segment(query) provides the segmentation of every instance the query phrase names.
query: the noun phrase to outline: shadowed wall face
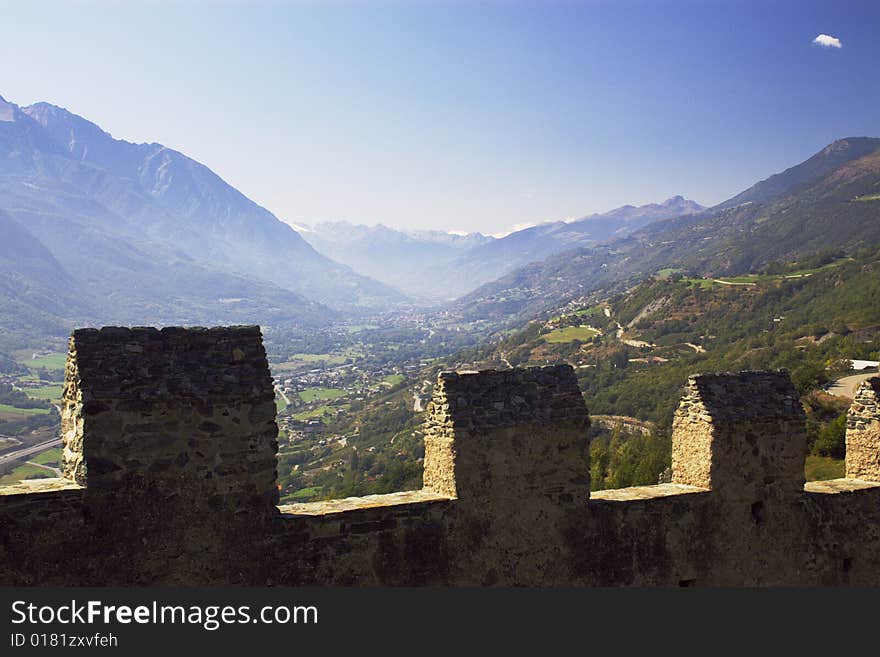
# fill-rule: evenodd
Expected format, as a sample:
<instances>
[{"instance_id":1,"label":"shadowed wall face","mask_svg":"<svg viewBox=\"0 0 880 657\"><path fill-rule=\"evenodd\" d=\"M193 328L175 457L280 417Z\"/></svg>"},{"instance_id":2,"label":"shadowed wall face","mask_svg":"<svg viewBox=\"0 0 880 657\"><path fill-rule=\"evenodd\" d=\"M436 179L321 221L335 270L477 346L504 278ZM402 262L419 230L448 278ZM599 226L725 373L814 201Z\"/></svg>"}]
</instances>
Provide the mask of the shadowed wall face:
<instances>
[{"instance_id":1,"label":"shadowed wall face","mask_svg":"<svg viewBox=\"0 0 880 657\"><path fill-rule=\"evenodd\" d=\"M64 447L63 473L90 490L114 489L134 495L140 485L164 496L165 501L191 507L205 506L272 509L277 502L276 475L276 435L274 391L258 326L203 329L108 328L76 330L70 340L62 415Z\"/></svg>"}]
</instances>

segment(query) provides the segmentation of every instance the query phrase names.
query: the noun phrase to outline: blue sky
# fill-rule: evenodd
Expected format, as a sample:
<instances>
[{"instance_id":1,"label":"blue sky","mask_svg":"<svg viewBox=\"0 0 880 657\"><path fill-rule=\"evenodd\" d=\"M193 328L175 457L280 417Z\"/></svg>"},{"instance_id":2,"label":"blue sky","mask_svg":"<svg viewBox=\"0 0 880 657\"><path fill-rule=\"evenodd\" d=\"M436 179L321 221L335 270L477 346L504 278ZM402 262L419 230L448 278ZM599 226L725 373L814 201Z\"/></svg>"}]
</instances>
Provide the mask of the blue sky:
<instances>
[{"instance_id":1,"label":"blue sky","mask_svg":"<svg viewBox=\"0 0 880 657\"><path fill-rule=\"evenodd\" d=\"M324 2L0 2L0 95L21 105L44 99L93 120L118 138L167 144L208 165L238 189L293 224L343 219L359 223L495 232L530 223L581 216L627 203L642 204L681 194L708 205L720 202L761 178L803 160L837 137L880 134L880 2L663 2ZM842 48L813 45L819 33L839 38Z\"/></svg>"}]
</instances>

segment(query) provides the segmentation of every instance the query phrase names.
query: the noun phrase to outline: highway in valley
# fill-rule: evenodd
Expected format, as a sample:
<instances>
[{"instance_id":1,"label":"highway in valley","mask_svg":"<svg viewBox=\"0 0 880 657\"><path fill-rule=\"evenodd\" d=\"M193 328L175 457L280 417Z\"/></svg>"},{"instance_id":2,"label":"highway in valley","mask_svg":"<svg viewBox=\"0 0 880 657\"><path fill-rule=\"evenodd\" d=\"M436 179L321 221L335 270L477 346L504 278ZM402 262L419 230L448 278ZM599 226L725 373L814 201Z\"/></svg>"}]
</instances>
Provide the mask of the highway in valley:
<instances>
[{"instance_id":1,"label":"highway in valley","mask_svg":"<svg viewBox=\"0 0 880 657\"><path fill-rule=\"evenodd\" d=\"M54 447L58 447L62 445L62 438L53 438L52 440L46 441L30 446L18 449L0 456L0 465L25 458L25 457L33 455Z\"/></svg>"}]
</instances>

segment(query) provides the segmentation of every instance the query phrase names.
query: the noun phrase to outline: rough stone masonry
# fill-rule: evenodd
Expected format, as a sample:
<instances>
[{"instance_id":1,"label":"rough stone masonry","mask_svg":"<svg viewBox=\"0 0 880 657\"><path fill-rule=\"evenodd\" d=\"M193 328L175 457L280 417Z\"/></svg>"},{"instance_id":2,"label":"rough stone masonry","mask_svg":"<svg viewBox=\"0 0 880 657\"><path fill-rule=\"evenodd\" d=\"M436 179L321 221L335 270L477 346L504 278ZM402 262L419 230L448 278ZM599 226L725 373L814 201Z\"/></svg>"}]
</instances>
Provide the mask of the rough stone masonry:
<instances>
[{"instance_id":1,"label":"rough stone masonry","mask_svg":"<svg viewBox=\"0 0 880 657\"><path fill-rule=\"evenodd\" d=\"M273 388L259 328L109 328L76 330L71 337L63 404L64 477L0 488L0 585L444 585L607 586L880 584L880 484L877 379L863 385L848 416L847 479L804 483L806 444L803 413L787 372L754 372L701 375L690 378L673 424L673 483L589 493L588 411L570 366L440 374L426 415L424 481L422 490L279 507L275 479L276 428Z\"/></svg>"},{"instance_id":2,"label":"rough stone masonry","mask_svg":"<svg viewBox=\"0 0 880 657\"><path fill-rule=\"evenodd\" d=\"M847 414L846 445L846 476L850 478L880 481L880 396L880 377L874 377L863 382L857 390L852 404Z\"/></svg>"}]
</instances>

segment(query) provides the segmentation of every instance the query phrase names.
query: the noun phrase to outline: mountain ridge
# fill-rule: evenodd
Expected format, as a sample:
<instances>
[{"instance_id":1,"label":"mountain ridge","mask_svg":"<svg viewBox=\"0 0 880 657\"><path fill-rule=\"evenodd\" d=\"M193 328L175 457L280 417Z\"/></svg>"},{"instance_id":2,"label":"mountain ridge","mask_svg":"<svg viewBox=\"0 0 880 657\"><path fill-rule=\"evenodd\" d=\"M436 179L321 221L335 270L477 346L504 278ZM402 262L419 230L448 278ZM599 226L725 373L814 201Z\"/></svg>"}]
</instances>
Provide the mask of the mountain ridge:
<instances>
[{"instance_id":1,"label":"mountain ridge","mask_svg":"<svg viewBox=\"0 0 880 657\"><path fill-rule=\"evenodd\" d=\"M711 209L725 209L749 202L764 202L779 194L820 178L842 164L869 154L880 148L880 138L862 137L847 137L834 141L803 162L778 173L774 174Z\"/></svg>"},{"instance_id":2,"label":"mountain ridge","mask_svg":"<svg viewBox=\"0 0 880 657\"><path fill-rule=\"evenodd\" d=\"M599 244L615 237L628 234L643 226L666 218L703 212L704 207L694 201L685 199L681 196L674 196L659 204L653 203L640 206L623 206L604 213L595 213L570 222L559 221L541 224L518 231L475 249L452 263L446 281L451 288L459 291L474 283L489 283L521 267L579 246Z\"/></svg>"},{"instance_id":3,"label":"mountain ridge","mask_svg":"<svg viewBox=\"0 0 880 657\"><path fill-rule=\"evenodd\" d=\"M655 221L624 237L597 246L572 249L518 269L470 293L454 304L453 311L470 320L482 317L504 324L525 320L565 300L588 296L601 289L622 289L664 268L677 267L695 276L738 275L778 260L788 260L833 247L855 248L880 242L880 222L876 222L880 203L858 199L880 191L880 139L867 138L863 140L848 138L836 141L806 161L808 166L787 168L788 175L774 179L773 185L760 187L760 183L705 212ZM858 148L838 147L856 141ZM750 194L761 201L748 201Z\"/></svg>"},{"instance_id":4,"label":"mountain ridge","mask_svg":"<svg viewBox=\"0 0 880 657\"><path fill-rule=\"evenodd\" d=\"M107 229L120 229L130 238L136 236L167 244L195 259L209 262L239 276L259 278L304 296L339 307L401 301L401 294L359 275L319 254L292 228L224 181L206 166L173 149L157 143L136 144L115 138L87 119L49 103L37 103L17 111L16 120L5 123L5 135L0 134L0 146L6 146L7 156L0 164L0 173L12 185L31 182L54 183L60 196L66 193L69 201L82 202L82 196L116 217ZM31 209L51 210L50 204L31 198Z\"/></svg>"},{"instance_id":5,"label":"mountain ridge","mask_svg":"<svg viewBox=\"0 0 880 657\"><path fill-rule=\"evenodd\" d=\"M320 253L345 264L357 271L401 290L410 296L429 300L443 297L443 286L432 287L436 271L444 268L464 251L495 239L478 233L459 235L437 231L401 230L380 224L369 226L342 221L316 223L300 234Z\"/></svg>"},{"instance_id":6,"label":"mountain ridge","mask_svg":"<svg viewBox=\"0 0 880 657\"><path fill-rule=\"evenodd\" d=\"M21 108L2 98L0 114L0 242L26 247L0 252L4 283L0 288L0 338L7 347L44 336L62 336L75 324L191 324L246 323L317 327L337 320L339 311L362 305L385 307L405 300L403 294L316 253L295 231L222 180L206 166L162 144L135 144L117 139L87 119L45 102ZM332 302L335 310L314 299Z\"/></svg>"},{"instance_id":7,"label":"mountain ridge","mask_svg":"<svg viewBox=\"0 0 880 657\"><path fill-rule=\"evenodd\" d=\"M701 212L706 208L679 195L663 201L639 206L625 205L604 213L596 213L571 221L546 222L496 238L476 232L462 235L439 231L397 230L383 225L367 226L342 221L318 223L303 230L302 235L318 251L350 266L355 270L394 286L413 296L436 300L453 298L468 292L485 282L493 280L521 264L537 261L576 245L598 243L617 235L626 234L648 223L664 218Z\"/></svg>"}]
</instances>

